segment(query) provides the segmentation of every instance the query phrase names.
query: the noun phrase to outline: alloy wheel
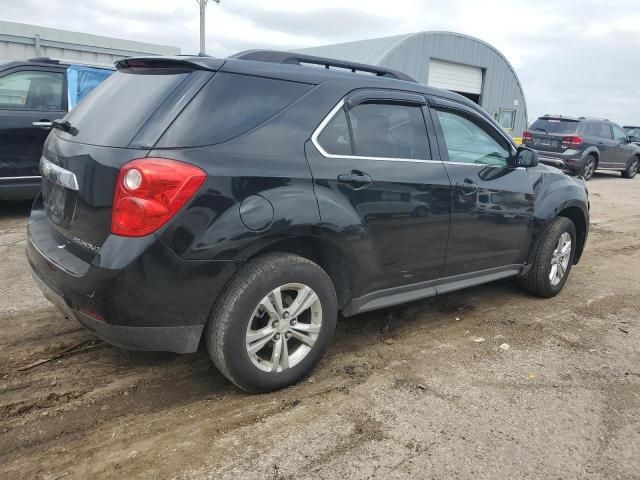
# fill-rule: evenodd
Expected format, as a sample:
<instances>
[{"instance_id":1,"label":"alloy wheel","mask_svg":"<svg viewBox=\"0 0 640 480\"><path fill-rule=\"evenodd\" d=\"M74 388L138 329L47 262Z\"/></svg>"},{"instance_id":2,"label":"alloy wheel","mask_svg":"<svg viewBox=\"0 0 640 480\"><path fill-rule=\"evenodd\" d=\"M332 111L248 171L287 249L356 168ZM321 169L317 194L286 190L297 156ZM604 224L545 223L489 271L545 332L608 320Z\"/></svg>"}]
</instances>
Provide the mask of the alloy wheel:
<instances>
[{"instance_id":1,"label":"alloy wheel","mask_svg":"<svg viewBox=\"0 0 640 480\"><path fill-rule=\"evenodd\" d=\"M549 275L549 279L552 285L556 286L561 282L565 275L568 268L571 257L572 245L571 235L567 232L563 232L559 239L556 247L552 255L551 264Z\"/></svg>"},{"instance_id":2,"label":"alloy wheel","mask_svg":"<svg viewBox=\"0 0 640 480\"><path fill-rule=\"evenodd\" d=\"M254 310L247 327L245 341L246 351L253 365L263 371L277 373L282 372L299 364L311 351L321 330L322 322L322 306L317 294L308 285L292 283L275 288L261 300Z\"/></svg>"},{"instance_id":3,"label":"alloy wheel","mask_svg":"<svg viewBox=\"0 0 640 480\"><path fill-rule=\"evenodd\" d=\"M584 171L584 175L583 175L586 180L588 180L592 177L595 172L595 162L593 158L589 158L585 167Z\"/></svg>"}]
</instances>

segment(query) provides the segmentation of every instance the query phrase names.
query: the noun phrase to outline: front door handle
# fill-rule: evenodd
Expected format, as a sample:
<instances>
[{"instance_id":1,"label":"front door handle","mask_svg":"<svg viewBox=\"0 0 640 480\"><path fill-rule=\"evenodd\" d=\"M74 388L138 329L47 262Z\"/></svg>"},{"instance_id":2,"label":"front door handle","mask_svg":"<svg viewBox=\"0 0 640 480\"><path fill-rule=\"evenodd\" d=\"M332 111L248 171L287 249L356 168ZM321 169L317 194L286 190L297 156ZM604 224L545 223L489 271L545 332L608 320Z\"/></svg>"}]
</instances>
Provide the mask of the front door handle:
<instances>
[{"instance_id":1,"label":"front door handle","mask_svg":"<svg viewBox=\"0 0 640 480\"><path fill-rule=\"evenodd\" d=\"M475 183L470 180L466 179L465 180L464 182L457 182L455 186L461 190L462 190L463 194L467 195L471 195L477 193L479 189L479 186Z\"/></svg>"},{"instance_id":2,"label":"front door handle","mask_svg":"<svg viewBox=\"0 0 640 480\"><path fill-rule=\"evenodd\" d=\"M35 127L38 127L46 130L50 130L52 127L52 121L46 120L42 120L38 121L35 121L31 124Z\"/></svg>"},{"instance_id":3,"label":"front door handle","mask_svg":"<svg viewBox=\"0 0 640 480\"><path fill-rule=\"evenodd\" d=\"M362 189L367 187L371 185L373 181L372 177L365 173L361 171L356 170L352 170L351 172L344 174L338 175L338 181L348 185L355 189Z\"/></svg>"}]
</instances>

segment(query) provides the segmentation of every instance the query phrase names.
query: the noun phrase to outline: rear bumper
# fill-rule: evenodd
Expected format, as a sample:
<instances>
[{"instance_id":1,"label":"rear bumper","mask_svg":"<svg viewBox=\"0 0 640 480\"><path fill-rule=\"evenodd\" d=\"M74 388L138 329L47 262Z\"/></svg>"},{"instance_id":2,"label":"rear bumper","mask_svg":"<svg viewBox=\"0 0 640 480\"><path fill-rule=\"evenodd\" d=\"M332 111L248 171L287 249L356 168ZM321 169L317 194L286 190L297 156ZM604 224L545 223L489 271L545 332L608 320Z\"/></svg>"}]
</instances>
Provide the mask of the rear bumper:
<instances>
[{"instance_id":1,"label":"rear bumper","mask_svg":"<svg viewBox=\"0 0 640 480\"><path fill-rule=\"evenodd\" d=\"M89 262L73 254L70 247L61 247L54 228L48 228L49 219L40 211L33 210L30 221L27 248L27 257L36 282L47 298L60 308L66 316L74 318L108 343L128 349L188 353L196 351L204 327L216 298L238 266L236 261L192 261L182 259L154 235L138 239L110 236L102 246L100 252Z\"/></svg>"},{"instance_id":2,"label":"rear bumper","mask_svg":"<svg viewBox=\"0 0 640 480\"><path fill-rule=\"evenodd\" d=\"M32 271L32 275L35 282L48 300L60 309L66 318L74 318L82 325L93 332L100 338L106 342L117 347L134 350L145 351L166 351L185 354L197 351L203 328L203 325L186 326L144 327L133 327L110 324L92 317L78 310L72 309L67 303L62 295L57 293Z\"/></svg>"}]
</instances>

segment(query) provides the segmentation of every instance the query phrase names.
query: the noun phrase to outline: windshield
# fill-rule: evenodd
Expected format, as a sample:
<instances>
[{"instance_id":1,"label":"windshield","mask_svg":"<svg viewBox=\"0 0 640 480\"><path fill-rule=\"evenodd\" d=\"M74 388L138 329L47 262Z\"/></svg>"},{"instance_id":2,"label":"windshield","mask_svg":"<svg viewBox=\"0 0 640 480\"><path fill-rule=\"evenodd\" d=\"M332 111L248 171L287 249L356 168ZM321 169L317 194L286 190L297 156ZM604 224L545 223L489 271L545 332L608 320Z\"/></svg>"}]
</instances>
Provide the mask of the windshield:
<instances>
[{"instance_id":1,"label":"windshield","mask_svg":"<svg viewBox=\"0 0 640 480\"><path fill-rule=\"evenodd\" d=\"M545 118L539 118L531 125L530 130L553 134L571 134L576 133L579 123L579 121L566 119L543 117Z\"/></svg>"}]
</instances>

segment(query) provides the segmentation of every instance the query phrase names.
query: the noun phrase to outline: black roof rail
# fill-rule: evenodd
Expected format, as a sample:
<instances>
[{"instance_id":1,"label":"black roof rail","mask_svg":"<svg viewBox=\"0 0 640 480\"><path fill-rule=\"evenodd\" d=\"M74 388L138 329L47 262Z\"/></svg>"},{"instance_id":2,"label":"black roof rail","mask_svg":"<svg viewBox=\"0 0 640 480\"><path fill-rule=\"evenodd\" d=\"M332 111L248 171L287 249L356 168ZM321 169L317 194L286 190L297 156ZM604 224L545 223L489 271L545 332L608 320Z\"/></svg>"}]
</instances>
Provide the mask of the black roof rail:
<instances>
[{"instance_id":1,"label":"black roof rail","mask_svg":"<svg viewBox=\"0 0 640 480\"><path fill-rule=\"evenodd\" d=\"M34 57L36 58L31 58L26 61L33 62L43 63L56 64L60 64L60 60L52 59L48 57Z\"/></svg>"},{"instance_id":2,"label":"black roof rail","mask_svg":"<svg viewBox=\"0 0 640 480\"><path fill-rule=\"evenodd\" d=\"M363 72L382 77L395 79L417 83L415 79L401 72L381 67L370 65L303 54L292 52L269 50L247 50L228 57L234 59L249 60L265 62L305 66L318 66L327 69L335 68L340 69L349 70L353 73Z\"/></svg>"}]
</instances>

